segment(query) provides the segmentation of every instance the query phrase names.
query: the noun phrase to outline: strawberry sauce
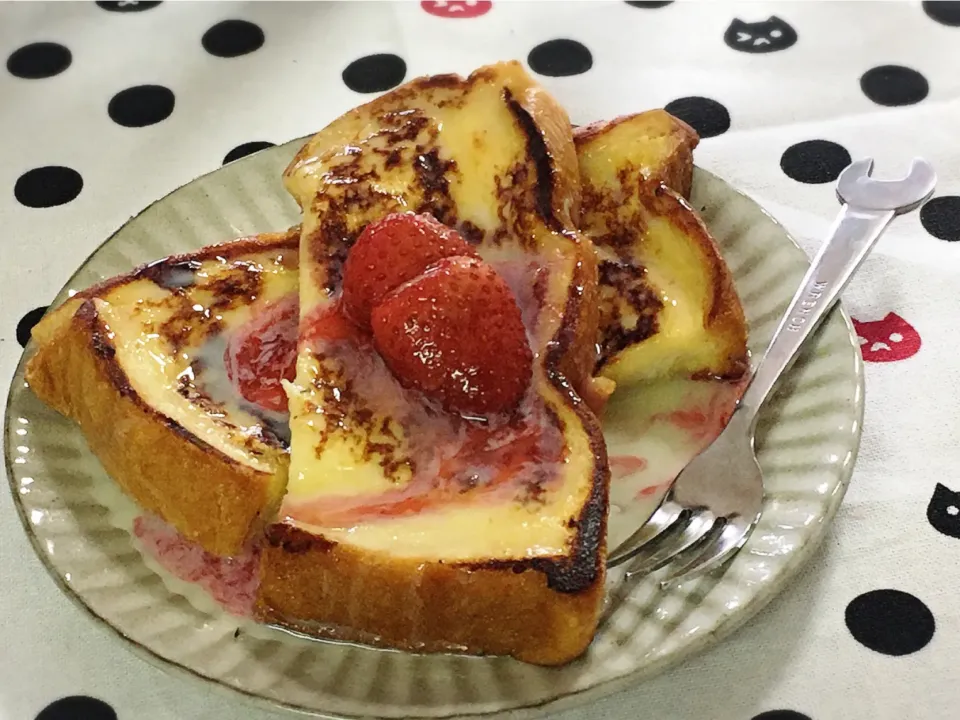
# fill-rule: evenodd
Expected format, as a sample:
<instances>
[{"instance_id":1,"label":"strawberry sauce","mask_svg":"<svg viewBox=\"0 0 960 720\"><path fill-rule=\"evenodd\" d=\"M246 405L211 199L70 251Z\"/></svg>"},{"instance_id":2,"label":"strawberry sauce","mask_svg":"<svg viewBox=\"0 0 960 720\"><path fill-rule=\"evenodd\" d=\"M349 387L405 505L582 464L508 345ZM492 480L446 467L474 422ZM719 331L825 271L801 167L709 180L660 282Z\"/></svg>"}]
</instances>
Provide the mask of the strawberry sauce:
<instances>
[{"instance_id":1,"label":"strawberry sauce","mask_svg":"<svg viewBox=\"0 0 960 720\"><path fill-rule=\"evenodd\" d=\"M153 515L143 515L134 519L133 532L149 555L171 574L181 580L199 585L219 604L228 612L239 617L251 617L259 580L257 570L259 562L259 552L255 549L250 549L243 554L231 557L221 557L208 553L198 545L187 540L172 527Z\"/></svg>"}]
</instances>

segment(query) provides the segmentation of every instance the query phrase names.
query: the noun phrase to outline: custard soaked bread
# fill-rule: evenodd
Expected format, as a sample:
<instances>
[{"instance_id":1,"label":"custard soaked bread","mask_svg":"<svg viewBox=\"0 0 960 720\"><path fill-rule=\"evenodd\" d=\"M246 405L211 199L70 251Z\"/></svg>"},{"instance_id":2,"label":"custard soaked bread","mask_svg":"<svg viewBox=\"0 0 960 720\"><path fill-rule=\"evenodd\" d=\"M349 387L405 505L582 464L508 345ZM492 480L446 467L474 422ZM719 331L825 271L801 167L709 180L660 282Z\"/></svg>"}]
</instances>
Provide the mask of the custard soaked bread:
<instances>
[{"instance_id":1,"label":"custard soaked bread","mask_svg":"<svg viewBox=\"0 0 960 720\"><path fill-rule=\"evenodd\" d=\"M738 379L748 368L745 319L732 277L704 223L681 196L689 194L696 136L688 126L659 109L577 129L575 136L582 188L581 229L592 238L598 252L601 305L598 374L621 385L679 374L705 378Z\"/></svg>"},{"instance_id":2,"label":"custard soaked bread","mask_svg":"<svg viewBox=\"0 0 960 720\"><path fill-rule=\"evenodd\" d=\"M261 618L304 630L407 648L509 654L534 663L564 663L583 652L595 632L603 591L608 470L600 424L575 391L588 382L595 359L597 291L595 251L574 225L579 205L577 166L569 121L561 108L514 62L479 69L467 79L451 75L417 79L337 119L305 145L286 172L286 185L303 209L300 276L301 332L296 378L289 386L292 443L290 479L278 522L267 529L258 608ZM390 213L414 213L402 241L416 254L425 214L459 231L442 258L425 257L382 297L375 297L370 319L343 305L341 282L358 234ZM488 336L491 323L510 328L519 317L530 354L504 340L513 380L522 380L522 396L490 385L492 356L469 336ZM371 276L368 286L384 283L406 254L392 255L386 242L357 267ZM443 330L452 318L467 323L454 333ZM420 365L403 362L403 348L415 353ZM462 392L444 382L459 378Z\"/></svg>"},{"instance_id":3,"label":"custard soaked bread","mask_svg":"<svg viewBox=\"0 0 960 720\"><path fill-rule=\"evenodd\" d=\"M230 555L241 550L274 514L285 489L287 463L285 402L277 375L260 380L229 378L228 358L247 327L268 321L279 334L286 322L296 332L297 232L258 236L159 261L80 292L46 315L32 332L38 349L27 365L26 380L36 395L54 409L77 422L90 448L113 479L144 508L159 515L187 537L215 554Z\"/></svg>"}]
</instances>

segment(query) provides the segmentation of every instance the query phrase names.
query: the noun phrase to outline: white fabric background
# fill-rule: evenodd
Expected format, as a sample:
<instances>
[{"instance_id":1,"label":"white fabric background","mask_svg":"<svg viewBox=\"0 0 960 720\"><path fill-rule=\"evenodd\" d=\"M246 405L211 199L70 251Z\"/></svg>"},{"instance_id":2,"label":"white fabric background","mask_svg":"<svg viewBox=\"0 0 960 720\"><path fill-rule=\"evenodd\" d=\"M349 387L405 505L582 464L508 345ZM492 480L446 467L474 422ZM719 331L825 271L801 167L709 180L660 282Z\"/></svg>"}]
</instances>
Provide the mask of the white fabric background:
<instances>
[{"instance_id":1,"label":"white fabric background","mask_svg":"<svg viewBox=\"0 0 960 720\"><path fill-rule=\"evenodd\" d=\"M559 36L579 40L593 52L594 68L582 76L542 79L579 123L664 104L681 96L704 95L725 104L733 121L728 133L702 141L696 162L748 192L778 217L808 250L815 248L837 209L833 184L803 185L780 171L780 154L794 142L821 138L841 143L855 157L874 156L879 174L903 172L910 157L920 154L935 164L940 176L937 195L960 194L960 29L934 23L915 2L681 2L657 11L600 2L495 2L495 12L471 21L445 21L425 15L417 3L167 3L143 13L107 13L92 3L7 3L0 6L0 57L35 40L61 42L74 53L69 70L46 80L25 81L0 72L0 378L11 377L21 350L15 338L16 322L31 308L46 305L81 260L128 217L175 187L218 166L229 149L255 139L278 143L308 133L364 99L341 83L341 69L358 56L391 51L406 59L409 77L429 72L468 71L483 63L526 55L536 44ZM960 316L960 245L930 237L916 213L896 221L844 298L852 316L871 321L893 311L909 319L924 339L920 353L907 361L867 366L867 409L861 454L850 492L822 549L797 581L742 631L702 656L630 691L558 718L746 720L767 709L791 709L818 720L956 720L960 703L957 667L960 656L960 541L936 532L926 520L926 507L937 481L960 490L960 373L955 326ZM139 660L84 618L56 589L29 548L6 491L0 494L0 720L26 720L61 695L90 694L111 704L121 719L190 720L274 717L236 698L169 676ZM844 627L844 608L859 593L890 586L922 598L937 619L931 644L913 655L890 657L863 648ZM81 172L85 189L73 203L41 210L23 207L13 199L13 183L28 168L64 164ZM176 109L166 121L144 128L122 128L106 117L110 96L130 85L163 84L176 92ZM921 71L930 83L930 94L920 105L882 108L861 94L858 79L869 67L903 64ZM756 22L774 14L790 21L800 39L790 50L761 56L735 52L723 44L723 32L734 17ZM211 56L199 44L204 30L227 17L251 20L264 29L267 43L255 53L228 60Z\"/></svg>"}]
</instances>

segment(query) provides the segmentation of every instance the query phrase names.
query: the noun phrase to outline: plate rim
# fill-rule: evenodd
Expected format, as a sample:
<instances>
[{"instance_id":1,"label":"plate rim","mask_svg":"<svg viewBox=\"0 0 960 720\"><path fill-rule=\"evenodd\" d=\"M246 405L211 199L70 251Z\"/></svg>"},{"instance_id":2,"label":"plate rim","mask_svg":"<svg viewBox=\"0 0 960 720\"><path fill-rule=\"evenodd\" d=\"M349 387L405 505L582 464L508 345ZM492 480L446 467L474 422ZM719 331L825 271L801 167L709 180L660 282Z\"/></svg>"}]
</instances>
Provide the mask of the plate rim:
<instances>
[{"instance_id":1,"label":"plate rim","mask_svg":"<svg viewBox=\"0 0 960 720\"><path fill-rule=\"evenodd\" d=\"M541 718L551 712L565 711L621 692L638 682L643 682L716 646L743 627L790 587L818 550L833 524L850 484L862 444L862 431L865 408L865 368L853 323L841 299L825 319L824 326L835 313L842 320L854 357L852 373L858 391L852 402L857 428L851 435L850 462L839 468L837 489L824 504L823 519L810 536L782 566L775 587L755 594L711 631L675 651L641 668L582 689L528 703L520 703L504 709L475 713L448 713L414 716L435 719L476 719L512 715ZM376 716L341 713L334 714L271 698L185 666L175 659L163 656L122 631L93 609L76 590L68 584L54 566L30 523L16 485L10 445L4 442L4 459L7 481L21 525L38 559L59 590L98 626L120 641L137 657L175 677L194 679L213 686L221 693L241 698L263 709L293 712L301 716L331 720L365 720ZM69 276L48 306L47 313L67 299L73 282L97 254L132 222L179 191L232 165L248 164L266 154L281 154L294 150L312 135L307 135L250 154L190 179L149 203L122 223L93 249ZM694 182L698 176L722 184L726 191L740 196L763 215L793 247L808 268L811 259L791 234L768 210L742 190L712 172L694 164ZM32 337L22 352L11 379L4 405L4 439L10 436L12 405L27 362L36 349Z\"/></svg>"}]
</instances>

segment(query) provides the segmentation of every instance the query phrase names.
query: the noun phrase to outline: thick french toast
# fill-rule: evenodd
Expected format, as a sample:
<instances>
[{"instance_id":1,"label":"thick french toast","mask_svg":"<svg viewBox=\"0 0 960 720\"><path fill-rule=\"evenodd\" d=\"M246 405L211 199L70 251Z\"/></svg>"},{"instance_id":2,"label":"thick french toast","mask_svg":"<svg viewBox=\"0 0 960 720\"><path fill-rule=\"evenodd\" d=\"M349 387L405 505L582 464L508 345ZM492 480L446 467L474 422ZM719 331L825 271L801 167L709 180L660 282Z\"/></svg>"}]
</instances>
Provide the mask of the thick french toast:
<instances>
[{"instance_id":1,"label":"thick french toast","mask_svg":"<svg viewBox=\"0 0 960 720\"><path fill-rule=\"evenodd\" d=\"M575 391L590 381L597 329L597 272L593 246L575 228L579 199L576 158L567 114L514 62L478 69L466 79L453 75L420 78L342 116L308 141L285 172L285 185L303 208L300 270L301 336L296 380L288 386L291 418L291 471L279 522L267 528L257 609L261 618L312 633L365 640L402 648L508 654L533 663L563 663L584 652L596 630L604 583L608 469L600 423ZM313 331L339 312L343 263L364 226L398 210L429 214L461 233L485 262L496 268L515 293L534 358L529 390L513 413L473 419L435 409L397 383L376 353L355 342Z\"/></svg>"},{"instance_id":2,"label":"thick french toast","mask_svg":"<svg viewBox=\"0 0 960 720\"><path fill-rule=\"evenodd\" d=\"M249 238L158 261L80 292L49 312L32 331L38 349L27 364L26 379L36 396L77 423L92 450L111 477L143 507L159 515L187 537L215 554L230 555L240 551L274 514L285 487L288 461L286 413L283 408L269 410L246 401L226 378L225 355L236 332L257 316L269 315L288 304L295 328L298 231Z\"/></svg>"},{"instance_id":3,"label":"thick french toast","mask_svg":"<svg viewBox=\"0 0 960 720\"><path fill-rule=\"evenodd\" d=\"M689 127L660 109L576 129L575 136L582 189L580 228L592 238L598 252L601 305L598 374L621 385L683 374L699 378L739 379L748 367L746 322L730 273L705 225L681 195L689 195L696 135Z\"/></svg>"}]
</instances>

